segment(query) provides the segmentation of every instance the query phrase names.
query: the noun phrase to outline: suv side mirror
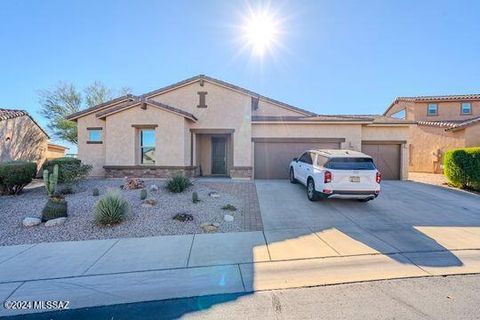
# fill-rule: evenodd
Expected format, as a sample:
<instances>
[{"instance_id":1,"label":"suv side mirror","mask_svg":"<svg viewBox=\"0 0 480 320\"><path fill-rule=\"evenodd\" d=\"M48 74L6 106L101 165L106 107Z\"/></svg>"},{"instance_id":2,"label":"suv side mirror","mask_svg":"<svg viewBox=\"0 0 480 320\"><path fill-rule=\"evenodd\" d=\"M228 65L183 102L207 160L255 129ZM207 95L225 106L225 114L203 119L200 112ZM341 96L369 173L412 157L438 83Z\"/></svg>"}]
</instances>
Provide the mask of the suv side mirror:
<instances>
[{"instance_id":1,"label":"suv side mirror","mask_svg":"<svg viewBox=\"0 0 480 320\"><path fill-rule=\"evenodd\" d=\"M298 162L298 158L294 157L296 158L293 158L293 161Z\"/></svg>"}]
</instances>

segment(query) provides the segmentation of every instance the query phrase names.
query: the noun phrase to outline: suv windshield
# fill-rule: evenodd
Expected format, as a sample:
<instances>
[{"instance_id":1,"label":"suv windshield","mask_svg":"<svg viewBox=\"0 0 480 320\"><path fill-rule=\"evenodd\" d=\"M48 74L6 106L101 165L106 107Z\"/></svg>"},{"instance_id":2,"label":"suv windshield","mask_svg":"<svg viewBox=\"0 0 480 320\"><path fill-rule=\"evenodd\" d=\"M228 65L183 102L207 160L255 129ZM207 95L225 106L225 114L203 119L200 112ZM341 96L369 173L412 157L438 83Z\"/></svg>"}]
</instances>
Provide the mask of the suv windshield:
<instances>
[{"instance_id":1,"label":"suv windshield","mask_svg":"<svg viewBox=\"0 0 480 320\"><path fill-rule=\"evenodd\" d=\"M376 168L371 158L332 158L326 163L324 167L329 169L338 170L375 170Z\"/></svg>"}]
</instances>

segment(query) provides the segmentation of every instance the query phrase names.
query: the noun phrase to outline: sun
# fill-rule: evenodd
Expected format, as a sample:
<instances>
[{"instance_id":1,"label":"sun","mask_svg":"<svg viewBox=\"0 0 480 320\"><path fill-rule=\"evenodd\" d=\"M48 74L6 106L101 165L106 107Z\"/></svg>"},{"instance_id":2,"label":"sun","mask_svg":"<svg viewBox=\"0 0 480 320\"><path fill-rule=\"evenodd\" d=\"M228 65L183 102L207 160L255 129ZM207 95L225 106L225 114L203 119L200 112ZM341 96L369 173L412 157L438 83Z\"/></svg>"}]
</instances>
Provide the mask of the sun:
<instances>
[{"instance_id":1,"label":"sun","mask_svg":"<svg viewBox=\"0 0 480 320\"><path fill-rule=\"evenodd\" d=\"M280 26L278 21L273 14L265 10L260 10L255 12L250 11L250 15L245 18L243 28L242 27L243 36L246 42L246 46L250 47L253 54L262 56L267 52L271 51L276 44L280 33Z\"/></svg>"}]
</instances>

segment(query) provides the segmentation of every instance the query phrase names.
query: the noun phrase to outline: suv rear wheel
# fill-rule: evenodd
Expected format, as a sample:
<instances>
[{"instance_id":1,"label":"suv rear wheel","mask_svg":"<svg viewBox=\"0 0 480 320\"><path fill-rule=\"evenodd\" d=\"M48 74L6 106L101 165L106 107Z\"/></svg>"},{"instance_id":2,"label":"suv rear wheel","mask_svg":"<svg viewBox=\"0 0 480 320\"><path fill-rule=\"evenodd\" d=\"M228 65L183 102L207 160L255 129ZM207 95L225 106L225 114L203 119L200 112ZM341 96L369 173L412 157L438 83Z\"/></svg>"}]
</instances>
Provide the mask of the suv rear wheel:
<instances>
[{"instance_id":1,"label":"suv rear wheel","mask_svg":"<svg viewBox=\"0 0 480 320\"><path fill-rule=\"evenodd\" d=\"M294 184L297 183L296 178L295 180L294 172L293 168L290 168L289 178L290 182L290 183Z\"/></svg>"},{"instance_id":2,"label":"suv rear wheel","mask_svg":"<svg viewBox=\"0 0 480 320\"><path fill-rule=\"evenodd\" d=\"M307 196L310 201L317 201L319 198L318 194L315 189L315 184L313 179L311 178L309 178L307 182Z\"/></svg>"}]
</instances>

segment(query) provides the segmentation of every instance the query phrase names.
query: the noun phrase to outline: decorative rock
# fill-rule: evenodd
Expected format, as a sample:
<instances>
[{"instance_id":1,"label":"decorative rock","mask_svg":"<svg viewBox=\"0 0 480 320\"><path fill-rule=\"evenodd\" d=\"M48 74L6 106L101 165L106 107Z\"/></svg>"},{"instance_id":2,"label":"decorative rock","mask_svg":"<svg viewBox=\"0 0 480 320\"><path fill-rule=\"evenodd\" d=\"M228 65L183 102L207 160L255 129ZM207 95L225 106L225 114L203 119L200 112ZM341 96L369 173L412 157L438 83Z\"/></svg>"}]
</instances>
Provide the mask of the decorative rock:
<instances>
[{"instance_id":1,"label":"decorative rock","mask_svg":"<svg viewBox=\"0 0 480 320\"><path fill-rule=\"evenodd\" d=\"M219 226L214 225L216 224L210 223L203 223L202 225L201 223L201 228L206 232L214 232L218 231Z\"/></svg>"},{"instance_id":2,"label":"decorative rock","mask_svg":"<svg viewBox=\"0 0 480 320\"><path fill-rule=\"evenodd\" d=\"M23 224L25 227L30 227L38 225L41 223L41 219L37 218L28 217L23 219Z\"/></svg>"},{"instance_id":3,"label":"decorative rock","mask_svg":"<svg viewBox=\"0 0 480 320\"><path fill-rule=\"evenodd\" d=\"M219 227L220 225L220 223L215 222L211 224L215 227Z\"/></svg>"},{"instance_id":4,"label":"decorative rock","mask_svg":"<svg viewBox=\"0 0 480 320\"><path fill-rule=\"evenodd\" d=\"M158 203L156 199L150 199L152 198L144 200L144 203L143 201L142 207L152 207L156 205Z\"/></svg>"},{"instance_id":5,"label":"decorative rock","mask_svg":"<svg viewBox=\"0 0 480 320\"><path fill-rule=\"evenodd\" d=\"M179 213L174 216L173 217L174 220L177 220L183 222L191 221L193 220L193 216L191 214L185 213Z\"/></svg>"},{"instance_id":6,"label":"decorative rock","mask_svg":"<svg viewBox=\"0 0 480 320\"><path fill-rule=\"evenodd\" d=\"M221 196L216 192L210 192L209 195L210 197L214 198L218 198Z\"/></svg>"},{"instance_id":7,"label":"decorative rock","mask_svg":"<svg viewBox=\"0 0 480 320\"><path fill-rule=\"evenodd\" d=\"M231 215L227 215L229 214L225 215L224 216L224 221L227 222L232 222L234 221L234 217Z\"/></svg>"},{"instance_id":8,"label":"decorative rock","mask_svg":"<svg viewBox=\"0 0 480 320\"><path fill-rule=\"evenodd\" d=\"M158 191L159 189L159 188L156 184L152 184L149 189L154 192L154 191Z\"/></svg>"},{"instance_id":9,"label":"decorative rock","mask_svg":"<svg viewBox=\"0 0 480 320\"><path fill-rule=\"evenodd\" d=\"M52 219L45 222L45 225L46 227L57 226L64 224L67 218L65 217L59 217L61 218Z\"/></svg>"}]
</instances>

